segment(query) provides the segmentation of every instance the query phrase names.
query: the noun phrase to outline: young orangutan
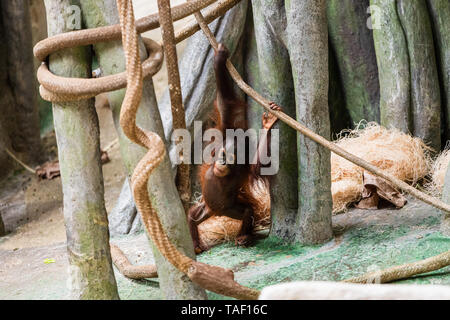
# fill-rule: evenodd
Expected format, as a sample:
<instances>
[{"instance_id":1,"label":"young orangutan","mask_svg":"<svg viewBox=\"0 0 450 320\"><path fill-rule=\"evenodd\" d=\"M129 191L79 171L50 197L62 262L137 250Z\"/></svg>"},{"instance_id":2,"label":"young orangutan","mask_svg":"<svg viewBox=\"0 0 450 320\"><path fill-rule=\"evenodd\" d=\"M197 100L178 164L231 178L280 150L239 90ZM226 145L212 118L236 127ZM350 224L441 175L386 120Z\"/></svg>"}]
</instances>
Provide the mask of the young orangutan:
<instances>
[{"instance_id":1,"label":"young orangutan","mask_svg":"<svg viewBox=\"0 0 450 320\"><path fill-rule=\"evenodd\" d=\"M252 204L259 202L251 194L250 189L254 179L260 178L260 155L270 153L270 131L259 143L256 154L256 164L250 164L248 152L249 146L248 140L245 147L246 153L244 165L229 160L237 159L235 142L234 147L234 153L229 155L226 148L221 148L218 158L213 164L203 164L200 173L200 178L202 190L202 201L190 209L188 215L188 222L196 254L209 249L199 241L198 225L210 217L215 215L220 216L224 215L234 219L242 220L242 226L236 239L236 245L246 246L252 243L253 217ZM215 102L215 108L218 116L216 129L220 130L225 138L227 129L248 129L247 116L247 107L246 103L238 99L234 92L232 80L226 68L226 63L229 53L223 44L220 44L215 54L214 64L217 88L217 94ZM264 129L270 130L277 120L275 116L267 112L263 114L262 123ZM280 107L272 102L271 109L280 111ZM233 150L228 150L229 154Z\"/></svg>"}]
</instances>

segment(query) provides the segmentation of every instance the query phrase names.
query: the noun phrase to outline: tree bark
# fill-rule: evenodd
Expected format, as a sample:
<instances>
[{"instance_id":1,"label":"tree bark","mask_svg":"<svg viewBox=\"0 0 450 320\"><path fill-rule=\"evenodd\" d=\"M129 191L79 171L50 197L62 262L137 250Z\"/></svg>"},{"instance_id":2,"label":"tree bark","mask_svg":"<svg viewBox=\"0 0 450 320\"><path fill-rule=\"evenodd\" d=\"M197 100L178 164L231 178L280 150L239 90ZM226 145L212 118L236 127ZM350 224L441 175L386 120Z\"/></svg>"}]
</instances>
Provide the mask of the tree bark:
<instances>
[{"instance_id":1,"label":"tree bark","mask_svg":"<svg viewBox=\"0 0 450 320\"><path fill-rule=\"evenodd\" d=\"M64 213L67 237L67 245L70 265L71 297L78 299L119 299L110 255L108 223L104 202L104 189L100 153L99 125L93 99L76 102L53 104L54 122L58 148L58 152L64 196ZM90 50L84 46L54 53L49 58L50 70L57 75L69 77L90 77L91 71L90 65L91 61ZM66 24L68 16L64 14L73 2L68 0L45 0L49 35L54 35L64 32L70 31Z\"/></svg>"},{"instance_id":2,"label":"tree bark","mask_svg":"<svg viewBox=\"0 0 450 320\"><path fill-rule=\"evenodd\" d=\"M1 6L1 11L3 19L4 45L7 47L8 79L13 95L15 108L14 113L16 120L15 122L16 128L11 137L13 149L22 160L31 165L39 164L43 157L41 144L37 100L37 94L34 77L30 77L34 69L32 50L31 25L30 23L29 2L26 0L18 0L16 1L2 1Z\"/></svg>"},{"instance_id":3,"label":"tree bark","mask_svg":"<svg viewBox=\"0 0 450 320\"><path fill-rule=\"evenodd\" d=\"M431 14L432 22L435 38L436 53L438 65L438 70L441 86L441 100L443 115L444 132L443 141L450 140L450 19L449 21L450 13L450 2L447 0L428 0L428 7Z\"/></svg>"},{"instance_id":4,"label":"tree bark","mask_svg":"<svg viewBox=\"0 0 450 320\"><path fill-rule=\"evenodd\" d=\"M287 31L288 45L294 83L297 116L297 120L318 134L328 139L330 138L330 121L328 107L329 72L328 65L328 35L326 9L326 0L305 0L300 2L296 1L286 1ZM322 243L333 238L331 220L332 209L330 173L330 151L302 135L298 135L299 170L299 204L296 227L299 231L296 236L296 240L306 244Z\"/></svg>"},{"instance_id":5,"label":"tree bark","mask_svg":"<svg viewBox=\"0 0 450 320\"><path fill-rule=\"evenodd\" d=\"M380 124L388 128L396 128L406 133L412 132L411 117L411 89L408 49L404 33L397 14L396 0L371 0L370 4L379 8L380 28L373 29L373 34L379 74L380 88ZM377 12L374 11L371 13L376 16Z\"/></svg>"},{"instance_id":6,"label":"tree bark","mask_svg":"<svg viewBox=\"0 0 450 320\"><path fill-rule=\"evenodd\" d=\"M414 135L422 139L436 151L440 151L440 123L440 90L436 64L436 61L431 24L425 0L398 0L397 4L399 17L405 34L408 48L410 67L411 89L411 102L413 121L413 131Z\"/></svg>"},{"instance_id":7,"label":"tree bark","mask_svg":"<svg viewBox=\"0 0 450 320\"><path fill-rule=\"evenodd\" d=\"M372 30L367 27L367 21L368 17L367 10L370 4L370 0L329 0L327 9L328 23L330 38L337 60L339 70L344 90L346 107L350 114L353 123L358 123L363 120L380 122L379 105L379 86L378 71L374 46Z\"/></svg>"},{"instance_id":8,"label":"tree bark","mask_svg":"<svg viewBox=\"0 0 450 320\"><path fill-rule=\"evenodd\" d=\"M265 76L259 77L261 93L269 99L282 106L285 113L295 118L295 101L291 67L288 51L285 46L286 30L287 22L285 12L284 1L280 0L275 1L253 0L252 4L255 33L257 49L259 74ZM298 186L296 140L296 132L279 120L273 128L279 130L279 170L276 176L272 177L271 184L271 209L272 223L270 235L281 238L286 241L294 241L298 232L295 223L298 207ZM252 69L248 69L247 73L251 73ZM256 112L261 115L261 110Z\"/></svg>"},{"instance_id":9,"label":"tree bark","mask_svg":"<svg viewBox=\"0 0 450 320\"><path fill-rule=\"evenodd\" d=\"M156 210L171 242L182 252L190 257L195 259L193 244L189 234L185 213L176 188L169 158L166 156L162 162L152 174L149 180L148 189L153 206ZM204 290L190 281L187 277L168 262L161 254L153 244L152 247L158 271L160 287L166 299L205 299L206 295ZM108 97L119 139L122 158L127 170L128 176L130 177L136 165L146 152L143 148L131 142L124 134L119 124L120 112L125 90L123 89L108 93ZM137 116L137 124L141 127L154 132L164 137L163 127L154 92L153 82L151 78L147 78L144 82L143 96ZM87 27L95 27L120 23L115 0L94 1L90 0L82 0L81 5L84 19ZM114 42L96 44L94 48L103 74L108 75L125 71L125 59L121 43L115 40Z\"/></svg>"}]
</instances>

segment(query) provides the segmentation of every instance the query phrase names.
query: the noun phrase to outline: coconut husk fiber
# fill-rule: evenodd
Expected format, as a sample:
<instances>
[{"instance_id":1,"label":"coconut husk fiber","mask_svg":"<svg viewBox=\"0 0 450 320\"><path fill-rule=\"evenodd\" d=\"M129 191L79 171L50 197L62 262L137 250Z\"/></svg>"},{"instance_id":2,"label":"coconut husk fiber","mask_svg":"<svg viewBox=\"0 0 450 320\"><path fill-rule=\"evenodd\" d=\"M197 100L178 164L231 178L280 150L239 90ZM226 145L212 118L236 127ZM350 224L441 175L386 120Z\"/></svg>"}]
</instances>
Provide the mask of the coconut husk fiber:
<instances>
[{"instance_id":1,"label":"coconut husk fiber","mask_svg":"<svg viewBox=\"0 0 450 320\"><path fill-rule=\"evenodd\" d=\"M396 129L387 129L375 123L360 123L355 130L341 132L340 137L334 142L339 146L345 150L363 159L403 181L414 184L427 175L430 167L430 155L431 149L420 139L404 133ZM345 211L348 206L361 200L364 190L364 169L332 153L331 156L331 169L333 208L333 213L337 213Z\"/></svg>"},{"instance_id":2,"label":"coconut husk fiber","mask_svg":"<svg viewBox=\"0 0 450 320\"><path fill-rule=\"evenodd\" d=\"M233 219L225 216L213 216L202 223L198 226L200 241L208 246L213 246L226 241L234 241L239 231L242 224L240 220ZM270 194L265 180L261 179L255 182L250 190L254 196L259 202L253 206L254 214L254 231L265 229L270 227Z\"/></svg>"},{"instance_id":3,"label":"coconut husk fiber","mask_svg":"<svg viewBox=\"0 0 450 320\"><path fill-rule=\"evenodd\" d=\"M427 184L427 189L429 193L435 196L438 196L442 194L444 184L445 180L445 176L447 171L448 165L450 162L450 149L447 149L440 153L433 163L430 172L431 180L429 184Z\"/></svg>"}]
</instances>

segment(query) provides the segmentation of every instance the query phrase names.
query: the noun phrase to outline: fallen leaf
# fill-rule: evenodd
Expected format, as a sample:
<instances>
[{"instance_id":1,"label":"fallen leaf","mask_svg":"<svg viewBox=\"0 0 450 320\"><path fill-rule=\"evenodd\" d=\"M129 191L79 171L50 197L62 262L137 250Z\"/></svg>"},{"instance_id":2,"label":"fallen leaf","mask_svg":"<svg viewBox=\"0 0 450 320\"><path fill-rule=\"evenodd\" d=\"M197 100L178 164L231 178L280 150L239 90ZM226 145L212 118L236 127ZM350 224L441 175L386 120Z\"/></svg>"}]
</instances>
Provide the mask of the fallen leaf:
<instances>
[{"instance_id":1,"label":"fallen leaf","mask_svg":"<svg viewBox=\"0 0 450 320\"><path fill-rule=\"evenodd\" d=\"M55 259L51 258L48 258L44 260L45 265L46 264L55 263L56 262Z\"/></svg>"}]
</instances>

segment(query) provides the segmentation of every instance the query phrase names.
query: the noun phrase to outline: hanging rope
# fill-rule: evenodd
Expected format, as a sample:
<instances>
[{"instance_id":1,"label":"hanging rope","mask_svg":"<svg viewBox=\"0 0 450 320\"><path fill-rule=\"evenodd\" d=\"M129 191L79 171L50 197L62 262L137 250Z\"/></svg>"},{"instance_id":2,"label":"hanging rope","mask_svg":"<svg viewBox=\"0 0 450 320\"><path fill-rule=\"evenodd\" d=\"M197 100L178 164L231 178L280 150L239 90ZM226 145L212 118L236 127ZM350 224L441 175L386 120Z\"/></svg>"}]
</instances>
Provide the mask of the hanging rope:
<instances>
[{"instance_id":1,"label":"hanging rope","mask_svg":"<svg viewBox=\"0 0 450 320\"><path fill-rule=\"evenodd\" d=\"M163 43L167 66L169 90L173 123L173 130L186 129L185 110L182 101L182 96L180 79L174 31L169 1L162 0L158 0L158 6L159 18ZM183 161L183 154L178 155L182 161L177 167L177 171L176 182L179 193L186 215L190 206L191 191L189 165ZM181 137L174 143L177 145L182 142Z\"/></svg>"}]
</instances>

